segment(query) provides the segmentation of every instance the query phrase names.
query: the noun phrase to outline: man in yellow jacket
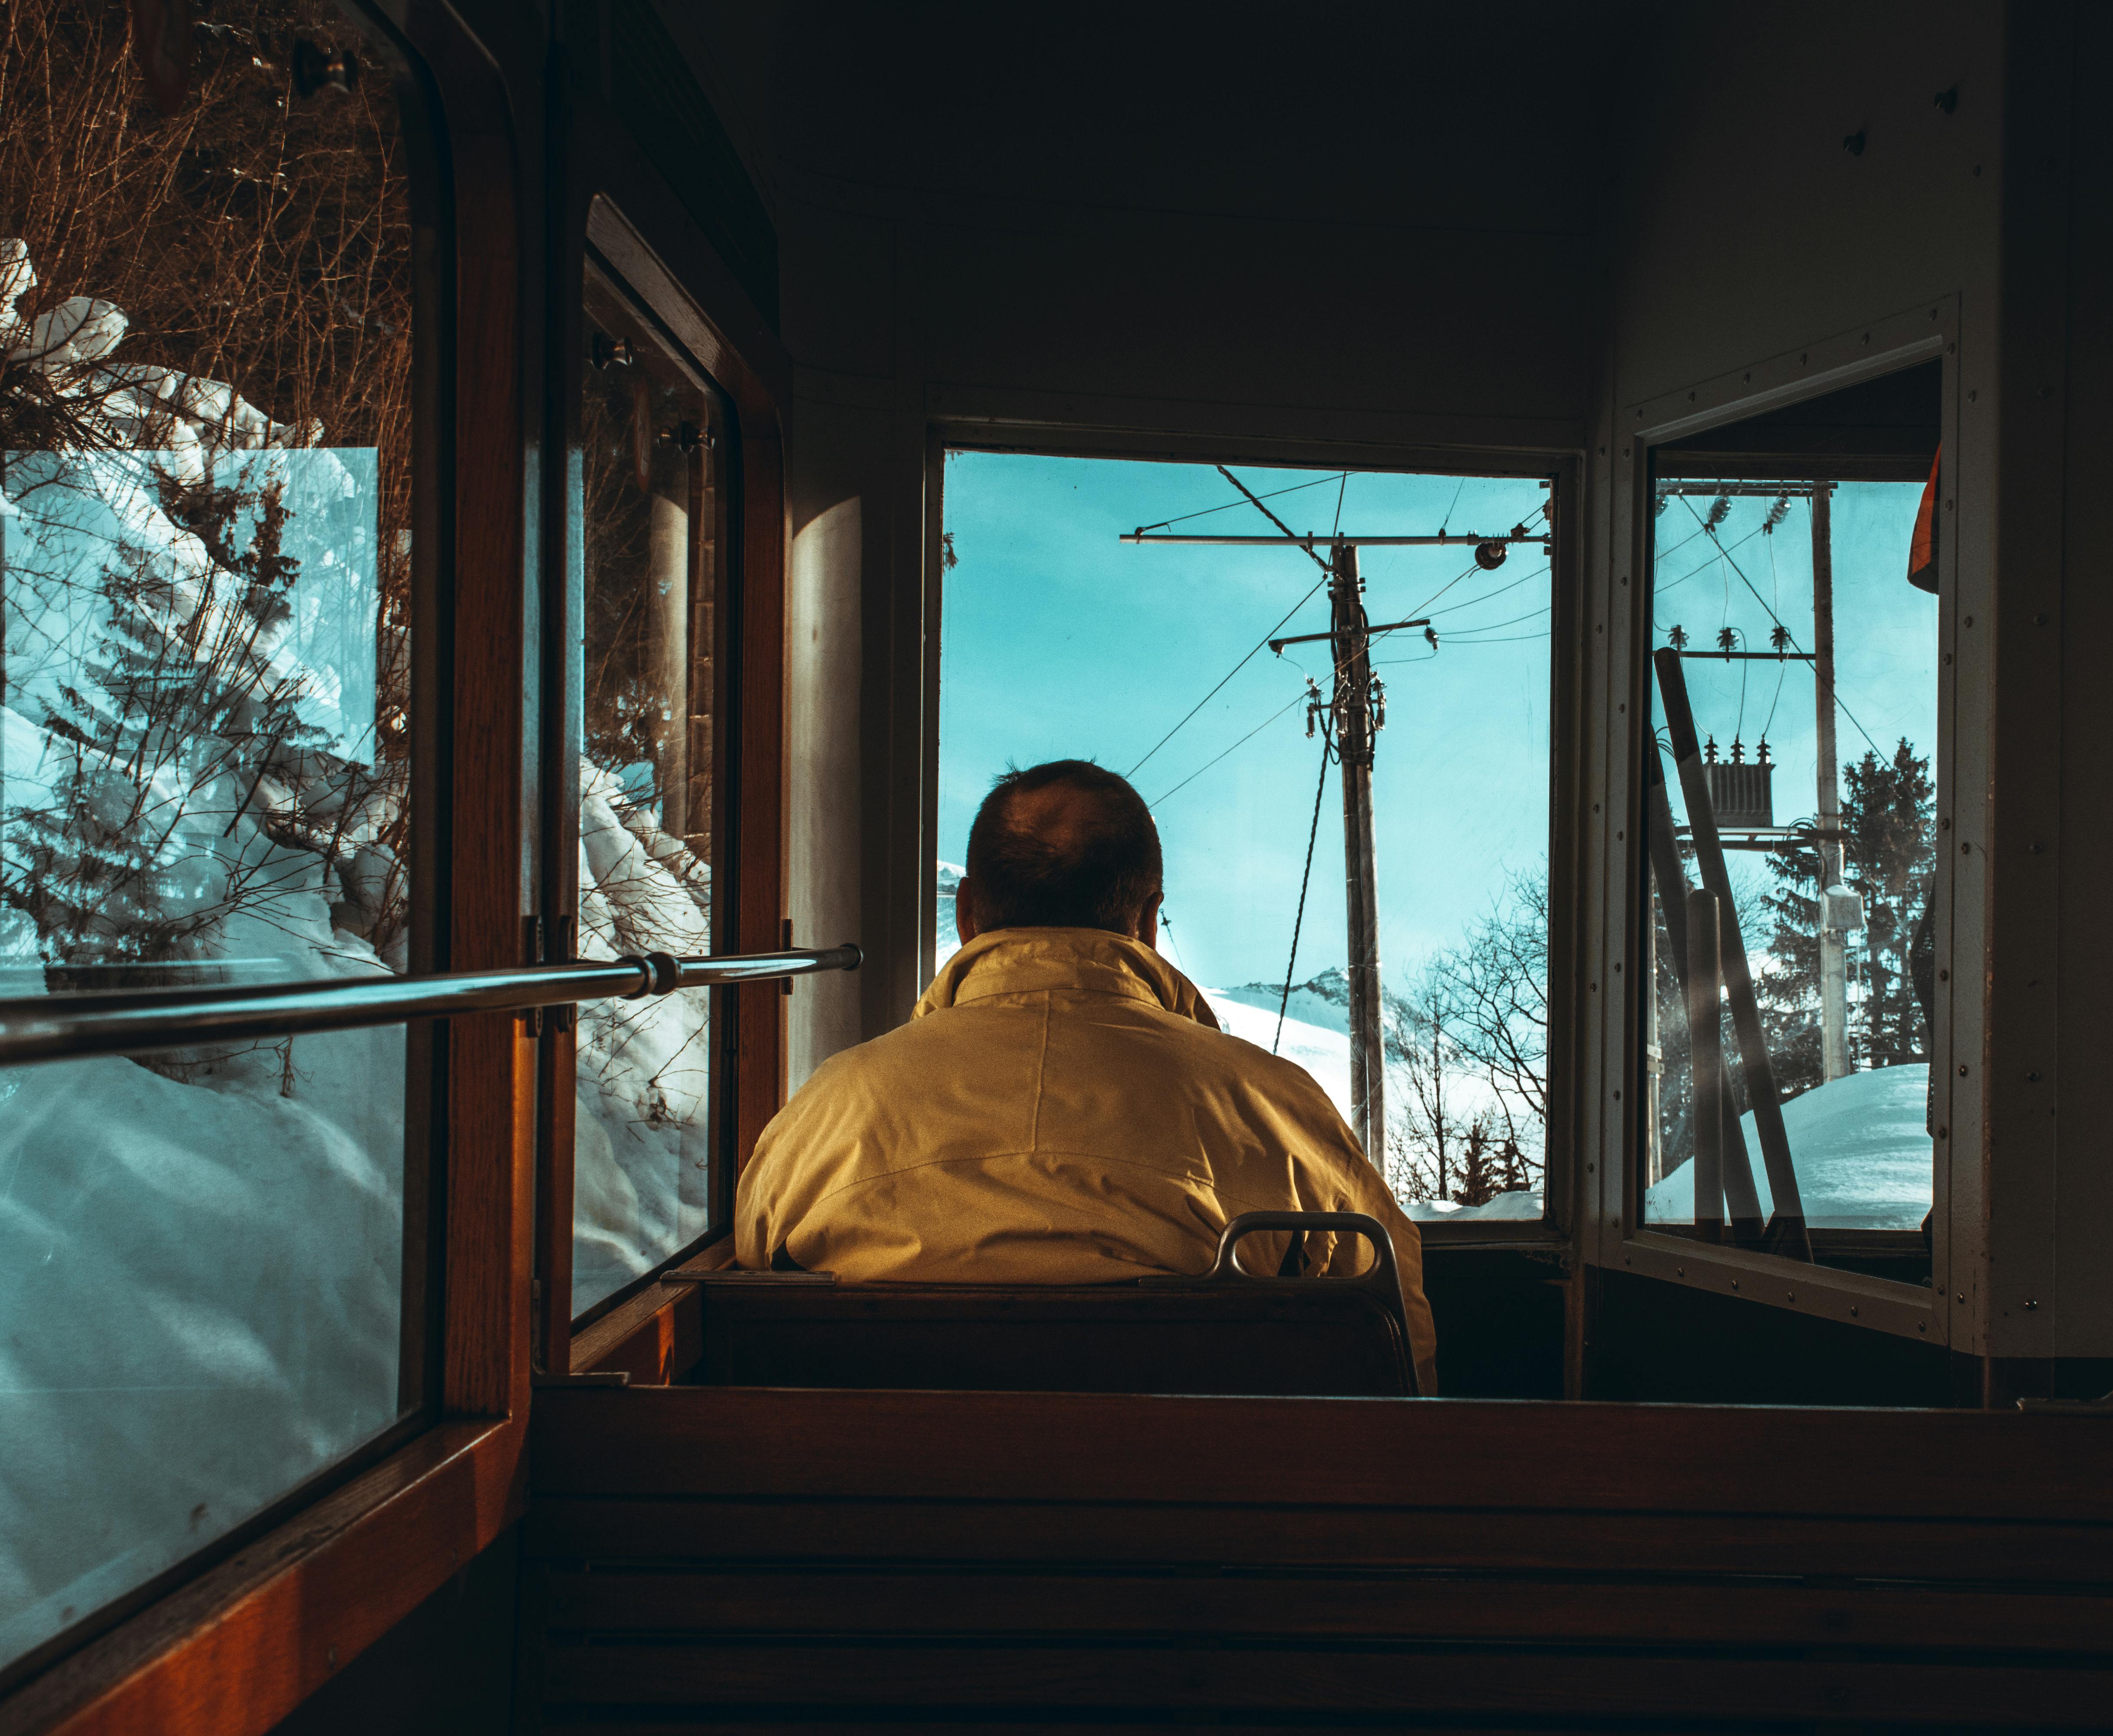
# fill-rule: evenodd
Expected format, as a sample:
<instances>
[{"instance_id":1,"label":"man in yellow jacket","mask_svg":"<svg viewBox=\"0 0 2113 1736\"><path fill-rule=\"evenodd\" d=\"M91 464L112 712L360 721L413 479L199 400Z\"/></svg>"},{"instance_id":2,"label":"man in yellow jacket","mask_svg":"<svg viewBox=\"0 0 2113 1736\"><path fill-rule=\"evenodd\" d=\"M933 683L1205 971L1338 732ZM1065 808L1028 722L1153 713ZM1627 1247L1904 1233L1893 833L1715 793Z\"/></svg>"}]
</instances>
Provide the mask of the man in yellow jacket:
<instances>
[{"instance_id":1,"label":"man in yellow jacket","mask_svg":"<svg viewBox=\"0 0 2113 1736\"><path fill-rule=\"evenodd\" d=\"M961 948L940 971L906 1025L827 1061L764 1130L737 1190L736 1246L740 1265L833 1271L842 1280L1074 1284L1205 1270L1230 1219L1259 1210L1362 1212L1388 1228L1400 1272L1422 1392L1435 1392L1435 1336L1422 1284L1420 1239L1320 1086L1303 1068L1221 1031L1203 995L1155 951L1161 886L1161 846L1148 809L1126 781L1088 762L1057 761L1002 777L976 816L956 906ZM1303 1250L1308 1270L1356 1271L1371 1257L1360 1238L1315 1235ZM1257 1237L1243 1259L1253 1265L1269 1239Z\"/></svg>"}]
</instances>

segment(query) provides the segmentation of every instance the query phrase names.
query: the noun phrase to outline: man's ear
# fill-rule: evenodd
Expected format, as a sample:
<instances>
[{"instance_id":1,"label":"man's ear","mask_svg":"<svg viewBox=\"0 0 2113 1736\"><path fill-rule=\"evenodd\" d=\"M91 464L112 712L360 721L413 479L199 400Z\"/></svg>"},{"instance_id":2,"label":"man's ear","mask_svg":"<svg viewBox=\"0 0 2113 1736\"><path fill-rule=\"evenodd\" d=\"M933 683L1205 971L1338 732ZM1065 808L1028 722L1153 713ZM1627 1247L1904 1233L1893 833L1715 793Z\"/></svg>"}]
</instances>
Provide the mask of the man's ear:
<instances>
[{"instance_id":1,"label":"man's ear","mask_svg":"<svg viewBox=\"0 0 2113 1736\"><path fill-rule=\"evenodd\" d=\"M1164 898L1163 892L1153 894L1140 911L1133 936L1156 951L1159 912Z\"/></svg>"},{"instance_id":2,"label":"man's ear","mask_svg":"<svg viewBox=\"0 0 2113 1736\"><path fill-rule=\"evenodd\" d=\"M973 882L965 876L957 884L955 901L955 917L957 937L961 945L965 945L975 938L979 930L974 910Z\"/></svg>"}]
</instances>

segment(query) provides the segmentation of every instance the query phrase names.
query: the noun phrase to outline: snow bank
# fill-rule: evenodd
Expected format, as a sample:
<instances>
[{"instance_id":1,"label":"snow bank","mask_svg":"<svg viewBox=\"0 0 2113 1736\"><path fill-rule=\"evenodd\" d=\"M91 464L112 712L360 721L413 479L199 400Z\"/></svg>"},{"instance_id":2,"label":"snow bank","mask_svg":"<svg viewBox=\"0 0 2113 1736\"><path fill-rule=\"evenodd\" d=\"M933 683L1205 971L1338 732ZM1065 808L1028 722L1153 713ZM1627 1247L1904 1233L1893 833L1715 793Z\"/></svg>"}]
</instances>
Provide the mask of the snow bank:
<instances>
[{"instance_id":1,"label":"snow bank","mask_svg":"<svg viewBox=\"0 0 2113 1736\"><path fill-rule=\"evenodd\" d=\"M1782 1113L1807 1222L1816 1228L1917 1229L1933 1204L1933 1146L1926 1127L1928 1065L1914 1064L1855 1073L1786 1102ZM1684 1163L1647 1192L1645 1223L1694 1222L1692 1163ZM1752 1114L1741 1122L1764 1216L1773 1210L1773 1201Z\"/></svg>"},{"instance_id":2,"label":"snow bank","mask_svg":"<svg viewBox=\"0 0 2113 1736\"><path fill-rule=\"evenodd\" d=\"M374 1435L395 1416L402 1265L402 1031L400 1027L298 1037L286 1056L253 1052L184 1084L116 1057L16 1068L0 1077L0 1658L12 1656L210 1541Z\"/></svg>"},{"instance_id":3,"label":"snow bank","mask_svg":"<svg viewBox=\"0 0 2113 1736\"><path fill-rule=\"evenodd\" d=\"M1276 1053L1304 1068L1324 1089L1347 1121L1350 1114L1349 1061L1348 1037L1342 1032L1287 1014ZM1276 1032L1277 1016L1274 1003L1265 1009L1237 996L1243 991L1204 991L1204 994L1224 1030L1269 1050Z\"/></svg>"},{"instance_id":4,"label":"snow bank","mask_svg":"<svg viewBox=\"0 0 2113 1736\"><path fill-rule=\"evenodd\" d=\"M705 1233L710 1201L709 993L701 988L645 1000L591 1002L581 1007L577 1040L573 1308L582 1311ZM621 772L581 761L580 956L603 959L658 950L685 956L710 953L710 868L660 827L653 809L627 795Z\"/></svg>"},{"instance_id":5,"label":"snow bank","mask_svg":"<svg viewBox=\"0 0 2113 1736\"><path fill-rule=\"evenodd\" d=\"M966 871L960 865L940 860L936 865L935 919L935 971L960 948L956 918L956 900L959 886Z\"/></svg>"}]
</instances>

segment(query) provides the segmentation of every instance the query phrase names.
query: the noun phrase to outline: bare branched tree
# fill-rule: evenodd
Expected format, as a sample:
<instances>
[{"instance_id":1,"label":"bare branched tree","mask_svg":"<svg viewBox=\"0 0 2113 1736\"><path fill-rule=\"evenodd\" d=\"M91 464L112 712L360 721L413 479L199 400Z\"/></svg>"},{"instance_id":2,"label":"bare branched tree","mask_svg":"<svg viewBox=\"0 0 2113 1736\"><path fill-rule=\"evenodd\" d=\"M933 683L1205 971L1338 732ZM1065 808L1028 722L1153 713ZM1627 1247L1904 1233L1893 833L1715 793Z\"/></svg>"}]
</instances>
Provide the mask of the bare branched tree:
<instances>
[{"instance_id":1,"label":"bare branched tree","mask_svg":"<svg viewBox=\"0 0 2113 1736\"><path fill-rule=\"evenodd\" d=\"M1475 923L1463 945L1439 955L1433 964L1434 994L1448 1009L1450 1042L1461 1063L1484 1081L1491 1092L1505 1137L1537 1153L1543 1141L1547 1112L1548 964L1548 886L1545 870L1513 873L1489 914Z\"/></svg>"}]
</instances>

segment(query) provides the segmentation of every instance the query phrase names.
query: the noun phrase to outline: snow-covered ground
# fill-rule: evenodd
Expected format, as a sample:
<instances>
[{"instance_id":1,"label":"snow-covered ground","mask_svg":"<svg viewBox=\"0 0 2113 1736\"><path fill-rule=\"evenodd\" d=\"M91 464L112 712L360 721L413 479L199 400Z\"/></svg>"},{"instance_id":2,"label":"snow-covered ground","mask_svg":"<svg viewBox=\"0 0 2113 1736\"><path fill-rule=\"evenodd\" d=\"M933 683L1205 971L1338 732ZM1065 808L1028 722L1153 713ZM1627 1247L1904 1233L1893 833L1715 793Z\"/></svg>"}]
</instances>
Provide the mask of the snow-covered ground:
<instances>
[{"instance_id":1,"label":"snow-covered ground","mask_svg":"<svg viewBox=\"0 0 2113 1736\"><path fill-rule=\"evenodd\" d=\"M708 991L698 990L636 1000L606 1000L582 1006L577 1037L573 1306L582 1311L705 1233L710 1201ZM582 760L580 956L603 959L658 950L691 956L710 952L710 869L660 826L649 805L627 798L616 774Z\"/></svg>"},{"instance_id":2,"label":"snow-covered ground","mask_svg":"<svg viewBox=\"0 0 2113 1736\"><path fill-rule=\"evenodd\" d=\"M1783 1105L1783 1118L1807 1222L1821 1228L1917 1229L1933 1204L1933 1145L1926 1128L1928 1065L1914 1064L1855 1073L1795 1097ZM1684 1163L1647 1192L1645 1223L1694 1222L1692 1163ZM1773 1210L1773 1200L1752 1114L1741 1123L1764 1217Z\"/></svg>"}]
</instances>

